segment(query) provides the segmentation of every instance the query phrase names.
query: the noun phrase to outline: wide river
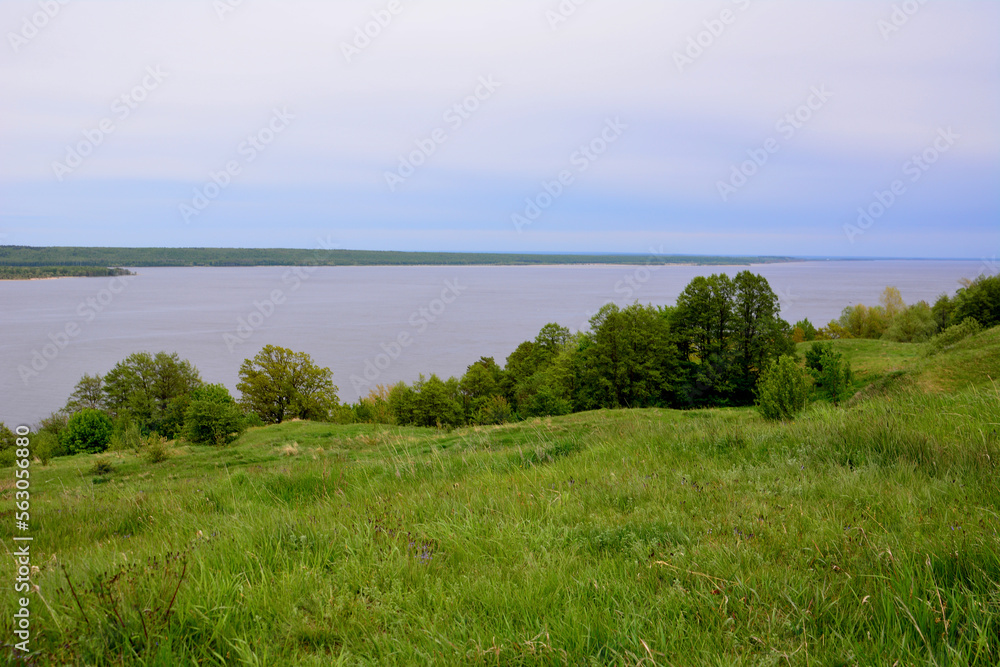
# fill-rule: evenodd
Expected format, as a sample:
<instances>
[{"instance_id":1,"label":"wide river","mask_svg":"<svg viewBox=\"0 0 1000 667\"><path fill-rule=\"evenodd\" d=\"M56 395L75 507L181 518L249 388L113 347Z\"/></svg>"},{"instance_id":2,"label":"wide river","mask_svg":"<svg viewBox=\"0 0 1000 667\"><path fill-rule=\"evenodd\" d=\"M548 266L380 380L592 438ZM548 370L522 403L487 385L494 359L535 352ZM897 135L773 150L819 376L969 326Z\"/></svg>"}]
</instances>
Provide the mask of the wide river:
<instances>
[{"instance_id":1,"label":"wide river","mask_svg":"<svg viewBox=\"0 0 1000 667\"><path fill-rule=\"evenodd\" d=\"M309 353L320 365L332 368L341 400L353 402L374 384L416 380L419 374L460 375L480 356L493 356L500 364L521 341L533 338L544 324L555 321L574 330L585 328L591 315L607 302L671 304L692 277L720 272L732 275L748 267L645 266L427 267L220 268L140 268L132 278L81 278L31 281L0 281L0 420L10 426L33 423L62 406L83 373L102 374L135 351L175 351L195 364L205 381L222 383L235 390L240 363L270 343ZM978 261L816 261L752 266L751 270L766 277L781 300L781 315L791 323L806 316L818 327L837 317L844 307L858 302L874 305L886 285L898 286L907 304L957 290L961 278L973 278L988 267Z\"/></svg>"}]
</instances>

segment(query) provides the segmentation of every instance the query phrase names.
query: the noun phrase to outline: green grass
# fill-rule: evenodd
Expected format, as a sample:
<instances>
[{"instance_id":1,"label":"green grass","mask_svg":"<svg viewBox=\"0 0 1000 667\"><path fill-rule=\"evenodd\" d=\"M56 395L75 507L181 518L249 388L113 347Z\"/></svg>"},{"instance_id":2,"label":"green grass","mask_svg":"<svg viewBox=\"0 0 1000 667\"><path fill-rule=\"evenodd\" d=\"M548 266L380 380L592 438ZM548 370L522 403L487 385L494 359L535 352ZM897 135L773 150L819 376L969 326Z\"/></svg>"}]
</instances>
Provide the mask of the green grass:
<instances>
[{"instance_id":1,"label":"green grass","mask_svg":"<svg viewBox=\"0 0 1000 667\"><path fill-rule=\"evenodd\" d=\"M39 567L31 609L38 664L260 665L421 664L996 665L1000 660L1000 501L1000 395L987 374L1000 357L997 330L934 357L921 357L919 348L850 340L836 343L874 381L899 371L915 378L839 410L818 402L792 424L764 423L753 409L600 411L510 425L443 431L363 425L344 426L299 422L252 430L229 449L176 446L168 460L152 466L135 453L107 455L114 472L98 477L89 472L95 457L78 456L32 467L32 562ZM10 637L14 595L3 595L4 637ZM13 498L11 475L5 477L3 498ZM9 558L3 576L15 577Z\"/></svg>"}]
</instances>

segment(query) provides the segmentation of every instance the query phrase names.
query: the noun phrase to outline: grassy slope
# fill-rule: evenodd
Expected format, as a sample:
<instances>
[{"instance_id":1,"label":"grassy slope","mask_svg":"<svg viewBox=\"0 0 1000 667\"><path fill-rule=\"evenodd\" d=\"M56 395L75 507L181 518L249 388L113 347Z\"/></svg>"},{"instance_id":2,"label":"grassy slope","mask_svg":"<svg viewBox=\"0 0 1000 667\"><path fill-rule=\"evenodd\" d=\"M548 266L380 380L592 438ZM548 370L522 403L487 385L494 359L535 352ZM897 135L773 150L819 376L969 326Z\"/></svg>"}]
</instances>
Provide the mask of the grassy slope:
<instances>
[{"instance_id":1,"label":"grassy slope","mask_svg":"<svg viewBox=\"0 0 1000 667\"><path fill-rule=\"evenodd\" d=\"M95 484L84 456L33 468L34 577L47 603L34 600L35 647L90 664L401 664L438 663L799 664L994 664L1000 661L1000 493L996 480L1000 448L1000 395L987 376L1000 362L1000 334L995 330L933 358L920 357L919 348L868 341L836 342L870 381L900 369L917 380L840 411L818 403L790 426L763 423L751 409L682 412L662 410L602 411L506 426L452 431L298 423L254 430L230 449L179 447L168 461L151 466L132 454L110 457L117 470ZM13 613L12 595L2 596L4 620ZM183 582L177 586L181 553L188 559ZM68 591L64 564L83 611Z\"/></svg>"}]
</instances>

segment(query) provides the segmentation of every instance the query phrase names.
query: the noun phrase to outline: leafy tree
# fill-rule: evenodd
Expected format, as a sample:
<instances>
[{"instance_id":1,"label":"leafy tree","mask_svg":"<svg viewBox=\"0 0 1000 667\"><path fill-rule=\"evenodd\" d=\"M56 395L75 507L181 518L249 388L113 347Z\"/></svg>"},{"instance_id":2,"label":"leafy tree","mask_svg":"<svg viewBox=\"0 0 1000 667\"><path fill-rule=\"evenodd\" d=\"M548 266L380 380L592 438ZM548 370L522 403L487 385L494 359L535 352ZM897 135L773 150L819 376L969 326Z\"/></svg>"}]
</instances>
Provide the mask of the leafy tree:
<instances>
[{"instance_id":1,"label":"leafy tree","mask_svg":"<svg viewBox=\"0 0 1000 667\"><path fill-rule=\"evenodd\" d=\"M554 356L568 341L571 335L568 328L561 326L556 323L548 323L542 327L534 342L549 357Z\"/></svg>"},{"instance_id":2,"label":"leafy tree","mask_svg":"<svg viewBox=\"0 0 1000 667\"><path fill-rule=\"evenodd\" d=\"M86 373L76 384L64 410L71 414L87 408L102 410L106 409L106 398L102 379L100 375L92 376Z\"/></svg>"},{"instance_id":3,"label":"leafy tree","mask_svg":"<svg viewBox=\"0 0 1000 667\"><path fill-rule=\"evenodd\" d=\"M460 381L459 386L460 392L463 398L466 414L471 417L480 411L483 405L494 396L501 394L503 372L492 357L481 357L478 361L469 366Z\"/></svg>"},{"instance_id":4,"label":"leafy tree","mask_svg":"<svg viewBox=\"0 0 1000 667\"><path fill-rule=\"evenodd\" d=\"M64 447L72 454L83 453L98 453L106 450L110 441L113 429L113 424L111 418L101 411L87 408L71 416L61 435Z\"/></svg>"},{"instance_id":5,"label":"leafy tree","mask_svg":"<svg viewBox=\"0 0 1000 667\"><path fill-rule=\"evenodd\" d=\"M464 414L459 394L459 382L451 377L446 383L433 374L419 386L413 411L413 423L418 426L458 426L464 422Z\"/></svg>"},{"instance_id":6,"label":"leafy tree","mask_svg":"<svg viewBox=\"0 0 1000 667\"><path fill-rule=\"evenodd\" d=\"M849 364L841 353L835 351L830 344L825 344L814 343L806 353L806 367L814 379L816 387L821 394L836 404L847 398L852 380L852 372Z\"/></svg>"},{"instance_id":7,"label":"leafy tree","mask_svg":"<svg viewBox=\"0 0 1000 667\"><path fill-rule=\"evenodd\" d=\"M2 422L0 422L0 451L16 448L16 434L12 431Z\"/></svg>"},{"instance_id":8,"label":"leafy tree","mask_svg":"<svg viewBox=\"0 0 1000 667\"><path fill-rule=\"evenodd\" d=\"M932 314L938 327L938 331L943 331L954 323L953 314L956 304L947 294L941 294L932 307Z\"/></svg>"},{"instance_id":9,"label":"leafy tree","mask_svg":"<svg viewBox=\"0 0 1000 667\"><path fill-rule=\"evenodd\" d=\"M735 288L732 280L724 274L714 274L708 277L695 277L679 295L672 319L673 327L677 335L683 370L686 379L682 390L683 402L692 405L726 402L734 389L734 363L731 337L735 323L733 300Z\"/></svg>"},{"instance_id":10,"label":"leafy tree","mask_svg":"<svg viewBox=\"0 0 1000 667\"><path fill-rule=\"evenodd\" d=\"M505 423L513 420L515 416L509 403L505 397L498 395L487 398L474 417L474 422L478 424L488 425Z\"/></svg>"},{"instance_id":11,"label":"leafy tree","mask_svg":"<svg viewBox=\"0 0 1000 667\"><path fill-rule=\"evenodd\" d=\"M332 382L332 371L328 368L317 367L309 354L267 344L254 358L244 360L239 371L240 382L236 386L241 393L241 402L246 409L257 413L265 423L279 423L289 418L295 418L322 421L328 419L332 410L338 405L337 387Z\"/></svg>"},{"instance_id":12,"label":"leafy tree","mask_svg":"<svg viewBox=\"0 0 1000 667\"><path fill-rule=\"evenodd\" d=\"M171 438L176 436L182 426L190 392L203 384L196 368L188 360L181 360L176 353L159 352L154 356L147 352L139 352L128 356L104 376L104 387L107 409L116 417L127 415L138 423L143 433L156 432Z\"/></svg>"},{"instance_id":13,"label":"leafy tree","mask_svg":"<svg viewBox=\"0 0 1000 667\"><path fill-rule=\"evenodd\" d=\"M757 389L757 407L763 418L774 421L792 419L805 408L808 394L808 388L805 375L794 358L787 354L772 362L761 376Z\"/></svg>"},{"instance_id":14,"label":"leafy tree","mask_svg":"<svg viewBox=\"0 0 1000 667\"><path fill-rule=\"evenodd\" d=\"M396 424L407 425L415 423L415 411L417 399L417 391L403 382L399 382L390 389L388 397L389 409ZM422 374L417 384L423 384L424 380Z\"/></svg>"},{"instance_id":15,"label":"leafy tree","mask_svg":"<svg viewBox=\"0 0 1000 667\"><path fill-rule=\"evenodd\" d=\"M887 286L881 294L879 299L881 307L887 322L891 324L894 319L906 310L906 306L897 287Z\"/></svg>"},{"instance_id":16,"label":"leafy tree","mask_svg":"<svg viewBox=\"0 0 1000 667\"><path fill-rule=\"evenodd\" d=\"M533 341L524 341L507 357L501 380L501 389L503 394L517 407L517 402L516 398L517 388L542 367L547 356L545 351L540 348L539 344Z\"/></svg>"},{"instance_id":17,"label":"leafy tree","mask_svg":"<svg viewBox=\"0 0 1000 667\"><path fill-rule=\"evenodd\" d=\"M733 337L737 375L735 397L741 402L752 400L758 378L764 367L773 359L793 351L787 323L778 316L780 308L778 299L765 278L747 271L742 271L733 279L734 293L733 297L734 315Z\"/></svg>"},{"instance_id":18,"label":"leafy tree","mask_svg":"<svg viewBox=\"0 0 1000 667\"><path fill-rule=\"evenodd\" d=\"M894 317L891 324L883 335L883 339L899 342L924 342L936 333L938 327L931 308L926 302L922 301L908 307Z\"/></svg>"},{"instance_id":19,"label":"leafy tree","mask_svg":"<svg viewBox=\"0 0 1000 667\"><path fill-rule=\"evenodd\" d=\"M810 322L808 318L805 318L795 323L794 328L802 332L802 339L794 342L810 342L816 340L817 334L817 330L814 325Z\"/></svg>"},{"instance_id":20,"label":"leafy tree","mask_svg":"<svg viewBox=\"0 0 1000 667\"><path fill-rule=\"evenodd\" d=\"M586 345L581 345L583 375L581 381L582 404L586 407L637 407L665 405L671 401L678 380L679 354L667 320L653 306L641 306L637 303L622 309L612 303L601 308L590 321L591 328Z\"/></svg>"},{"instance_id":21,"label":"leafy tree","mask_svg":"<svg viewBox=\"0 0 1000 667\"><path fill-rule=\"evenodd\" d=\"M878 306L869 308L862 303L855 306L849 306L844 309L837 323L849 333L849 337L858 338L879 338L887 329L889 322L882 307Z\"/></svg>"},{"instance_id":22,"label":"leafy tree","mask_svg":"<svg viewBox=\"0 0 1000 667\"><path fill-rule=\"evenodd\" d=\"M226 445L238 439L246 429L246 421L242 412L230 394L227 388L219 384L210 384L194 390L186 413L184 437L195 444Z\"/></svg>"},{"instance_id":23,"label":"leafy tree","mask_svg":"<svg viewBox=\"0 0 1000 667\"><path fill-rule=\"evenodd\" d=\"M990 276L980 275L977 279L958 291L955 297L955 306L952 318L952 322L961 322L967 318L972 318L979 322L983 328L990 328L1000 324L1000 275Z\"/></svg>"}]
</instances>

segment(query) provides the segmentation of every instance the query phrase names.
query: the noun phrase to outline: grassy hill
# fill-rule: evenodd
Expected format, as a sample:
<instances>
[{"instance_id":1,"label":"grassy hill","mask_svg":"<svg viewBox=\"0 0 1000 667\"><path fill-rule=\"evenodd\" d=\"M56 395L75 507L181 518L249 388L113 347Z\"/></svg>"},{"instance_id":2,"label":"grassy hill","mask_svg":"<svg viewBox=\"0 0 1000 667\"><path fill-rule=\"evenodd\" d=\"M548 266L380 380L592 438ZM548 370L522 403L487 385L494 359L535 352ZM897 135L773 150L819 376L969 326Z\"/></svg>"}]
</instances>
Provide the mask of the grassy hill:
<instances>
[{"instance_id":1,"label":"grassy hill","mask_svg":"<svg viewBox=\"0 0 1000 667\"><path fill-rule=\"evenodd\" d=\"M835 341L858 371L860 393L845 409L817 403L792 424L764 423L753 409L603 411L456 431L298 422L253 430L226 450L175 444L170 459L153 465L134 453L105 455L114 472L97 475L93 456L67 458L32 467L32 563L39 567L32 609L38 664L213 664L302 665L363 664L883 664L994 665L1000 663L1000 389L1000 328L930 357L918 346L867 341ZM4 637L12 637L13 594L3 596ZM4 475L3 498L12 498L13 475ZM14 580L10 558L3 573Z\"/></svg>"}]
</instances>

